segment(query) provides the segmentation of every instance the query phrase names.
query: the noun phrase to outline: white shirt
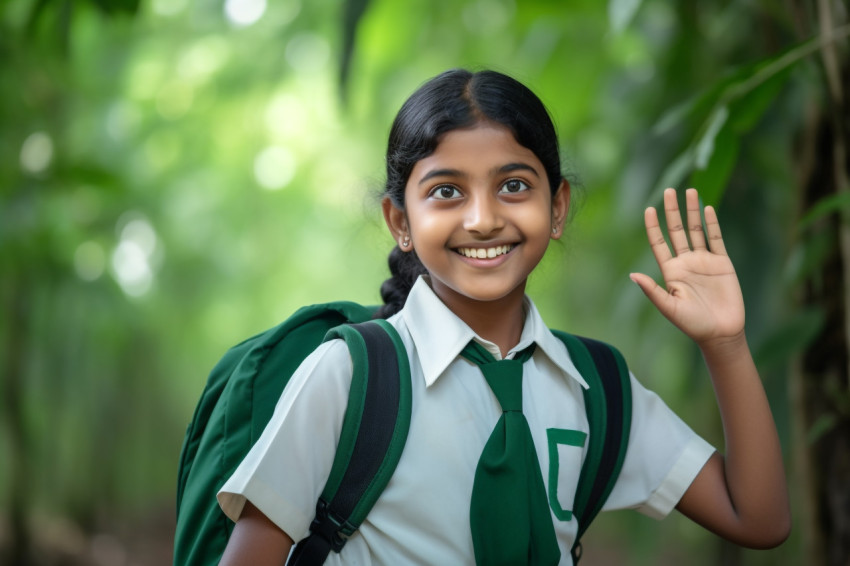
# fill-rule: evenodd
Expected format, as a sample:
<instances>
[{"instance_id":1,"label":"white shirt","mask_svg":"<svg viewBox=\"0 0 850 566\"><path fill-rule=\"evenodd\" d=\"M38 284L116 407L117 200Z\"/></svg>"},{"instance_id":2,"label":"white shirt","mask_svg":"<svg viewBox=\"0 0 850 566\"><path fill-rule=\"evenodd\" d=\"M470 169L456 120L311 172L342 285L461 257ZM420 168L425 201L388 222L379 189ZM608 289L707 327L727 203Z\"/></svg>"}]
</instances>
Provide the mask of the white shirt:
<instances>
[{"instance_id":1,"label":"white shirt","mask_svg":"<svg viewBox=\"0 0 850 566\"><path fill-rule=\"evenodd\" d=\"M473 479L478 458L502 410L478 367L457 356L473 337L500 359L499 347L482 339L445 306L421 277L412 289L403 310L388 320L398 331L409 354L412 383L412 417L407 441L394 476L358 531L352 535L339 555L331 551L326 564L388 565L419 564L475 564L468 516ZM315 507L331 468L350 387L352 367L349 352L343 340L325 342L301 364L287 385L263 434L217 496L222 509L235 522L247 498L296 542L308 535ZM521 338L508 357L535 342L537 347L523 374L523 410L530 427L552 507L570 511L587 443L580 447L558 442L550 451L547 429L588 432L582 389L587 387L562 342L550 333L532 301L526 298L527 313ZM632 375L633 415L629 444L621 473L606 503L604 510L632 508L659 519L669 514L714 450L690 429L655 394L642 387ZM563 564L571 564L570 551L578 528L575 519L559 520L554 511L552 515Z\"/></svg>"}]
</instances>

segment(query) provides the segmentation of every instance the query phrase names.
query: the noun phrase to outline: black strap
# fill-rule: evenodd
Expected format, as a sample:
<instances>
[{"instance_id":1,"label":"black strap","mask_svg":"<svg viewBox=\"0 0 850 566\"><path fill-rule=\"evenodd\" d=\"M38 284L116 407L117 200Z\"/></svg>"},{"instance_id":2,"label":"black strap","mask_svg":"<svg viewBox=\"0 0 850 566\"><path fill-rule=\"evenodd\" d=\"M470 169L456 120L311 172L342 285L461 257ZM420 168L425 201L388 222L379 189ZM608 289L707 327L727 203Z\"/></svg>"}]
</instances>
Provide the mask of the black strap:
<instances>
[{"instance_id":1,"label":"black strap","mask_svg":"<svg viewBox=\"0 0 850 566\"><path fill-rule=\"evenodd\" d=\"M597 478L593 485L586 510L587 515L596 515L604 502L602 498L605 494L608 478L612 477L618 459L623 438L623 394L618 367L611 349L603 343L587 338L579 337L588 349L595 363L604 388L607 407L607 420L606 435L602 459L599 466ZM580 524L590 524L583 516L579 520Z\"/></svg>"},{"instance_id":2,"label":"black strap","mask_svg":"<svg viewBox=\"0 0 850 566\"><path fill-rule=\"evenodd\" d=\"M601 459L590 492L587 503L581 516L576 517L578 522L578 531L575 544L571 551L574 564L578 564L582 551L580 540L587 528L601 509L619 473L619 467L622 463L621 453L628 438L624 431L624 420L626 411L624 409L624 385L620 370L612 350L607 344L585 337L577 336L586 347L594 362L604 390L607 416L607 423Z\"/></svg>"},{"instance_id":3,"label":"black strap","mask_svg":"<svg viewBox=\"0 0 850 566\"><path fill-rule=\"evenodd\" d=\"M296 566L310 566L323 564L331 550L339 553L347 539L347 535L360 526L351 524L348 519L374 479L383 463L391 443L400 405L399 365L392 339L381 326L373 322L350 325L364 338L368 363L368 379L360 424L350 460L336 493L329 502L321 498L317 504L316 517L310 527L311 535L298 543L288 564Z\"/></svg>"}]
</instances>

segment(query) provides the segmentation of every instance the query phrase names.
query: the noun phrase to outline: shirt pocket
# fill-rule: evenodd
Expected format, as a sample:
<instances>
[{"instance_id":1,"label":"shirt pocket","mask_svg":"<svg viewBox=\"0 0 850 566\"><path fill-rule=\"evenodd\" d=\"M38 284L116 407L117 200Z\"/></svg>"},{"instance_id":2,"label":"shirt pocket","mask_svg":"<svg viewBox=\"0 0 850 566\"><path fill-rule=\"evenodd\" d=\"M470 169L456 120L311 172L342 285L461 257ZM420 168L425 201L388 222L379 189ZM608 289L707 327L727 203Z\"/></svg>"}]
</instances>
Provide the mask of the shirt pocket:
<instances>
[{"instance_id":1,"label":"shirt pocket","mask_svg":"<svg viewBox=\"0 0 850 566\"><path fill-rule=\"evenodd\" d=\"M549 457L549 470L548 493L550 506L557 519L561 521L570 521L573 516L572 510L577 486L581 470L583 451L587 436L586 432L564 429L548 428L547 434Z\"/></svg>"}]
</instances>

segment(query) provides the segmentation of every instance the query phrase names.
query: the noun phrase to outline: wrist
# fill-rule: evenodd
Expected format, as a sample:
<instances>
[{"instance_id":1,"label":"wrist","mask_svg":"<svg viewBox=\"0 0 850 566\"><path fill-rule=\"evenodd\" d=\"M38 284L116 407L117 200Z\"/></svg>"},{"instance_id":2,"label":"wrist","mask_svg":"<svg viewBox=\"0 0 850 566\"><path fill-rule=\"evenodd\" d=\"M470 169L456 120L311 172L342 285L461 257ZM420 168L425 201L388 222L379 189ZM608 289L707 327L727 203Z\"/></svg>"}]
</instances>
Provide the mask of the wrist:
<instances>
[{"instance_id":1,"label":"wrist","mask_svg":"<svg viewBox=\"0 0 850 566\"><path fill-rule=\"evenodd\" d=\"M731 336L714 337L696 342L704 356L713 358L719 356L724 357L737 356L743 353L749 354L749 350L748 343L743 329L738 333Z\"/></svg>"}]
</instances>

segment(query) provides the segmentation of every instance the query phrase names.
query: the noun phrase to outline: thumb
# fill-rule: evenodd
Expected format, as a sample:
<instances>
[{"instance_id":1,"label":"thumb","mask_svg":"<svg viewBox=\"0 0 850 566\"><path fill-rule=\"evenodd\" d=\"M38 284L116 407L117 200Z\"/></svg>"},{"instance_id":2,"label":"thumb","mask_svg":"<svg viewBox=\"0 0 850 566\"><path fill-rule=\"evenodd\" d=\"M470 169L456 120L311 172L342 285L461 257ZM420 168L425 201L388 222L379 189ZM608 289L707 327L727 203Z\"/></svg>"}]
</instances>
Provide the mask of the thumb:
<instances>
[{"instance_id":1,"label":"thumb","mask_svg":"<svg viewBox=\"0 0 850 566\"><path fill-rule=\"evenodd\" d=\"M641 273L630 273L629 278L638 285L643 292L658 309L664 312L663 306L667 301L669 296L666 290L660 286L650 277Z\"/></svg>"}]
</instances>

